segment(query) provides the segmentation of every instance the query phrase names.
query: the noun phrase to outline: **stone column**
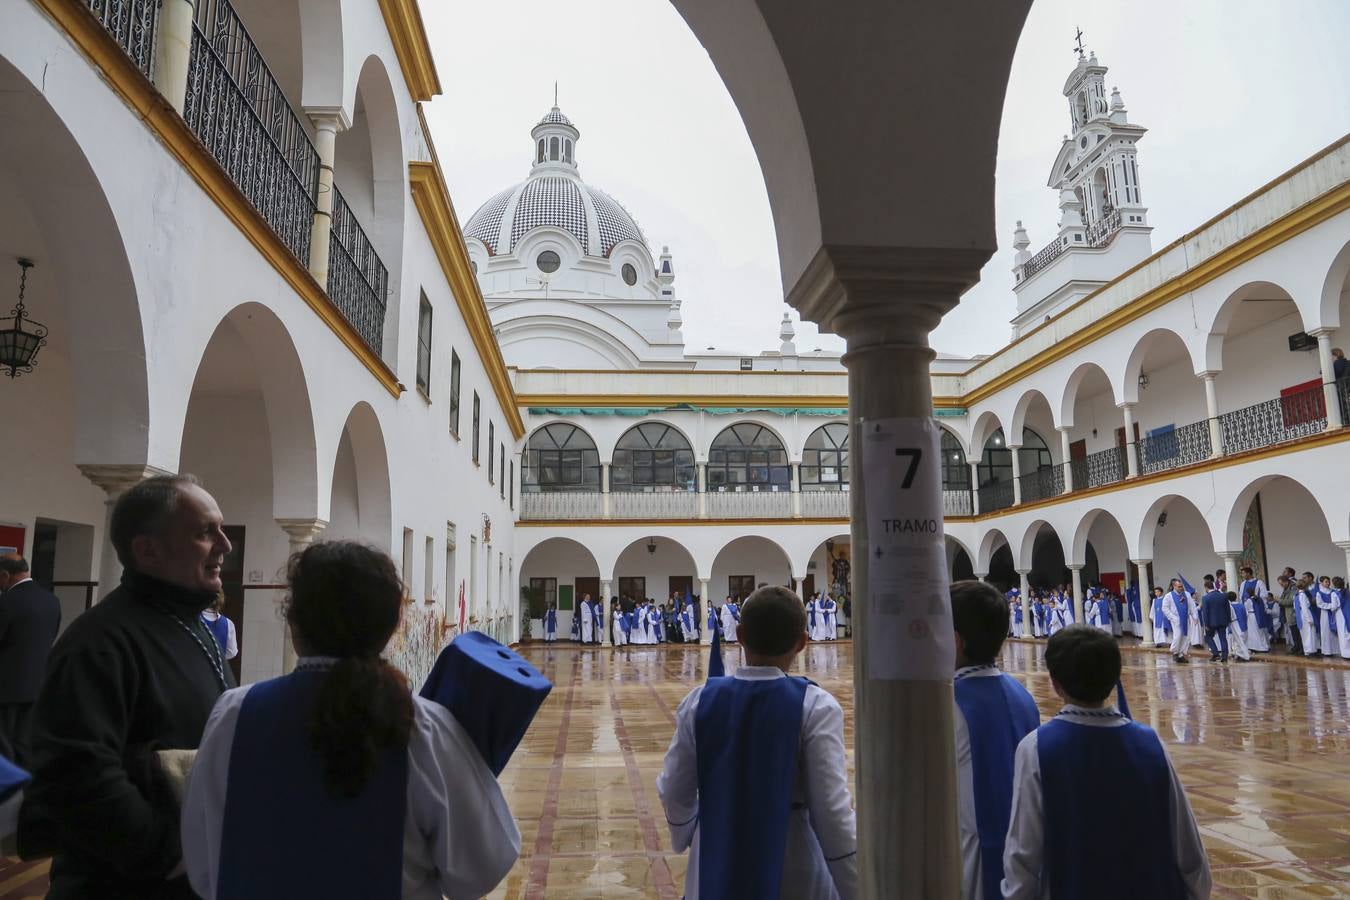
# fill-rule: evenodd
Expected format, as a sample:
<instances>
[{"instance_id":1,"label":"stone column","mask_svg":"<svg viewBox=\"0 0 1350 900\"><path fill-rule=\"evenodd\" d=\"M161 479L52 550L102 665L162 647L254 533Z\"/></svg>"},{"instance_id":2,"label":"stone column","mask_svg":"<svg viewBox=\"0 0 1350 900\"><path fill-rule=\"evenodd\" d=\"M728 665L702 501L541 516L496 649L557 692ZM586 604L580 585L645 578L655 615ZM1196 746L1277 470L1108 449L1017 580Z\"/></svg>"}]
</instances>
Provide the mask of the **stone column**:
<instances>
[{"instance_id":1,"label":"stone column","mask_svg":"<svg viewBox=\"0 0 1350 900\"><path fill-rule=\"evenodd\" d=\"M288 554L293 555L306 549L326 527L328 521L316 518L278 518L277 523L288 536ZM283 617L282 674L288 674L294 670L297 657L289 627Z\"/></svg>"},{"instance_id":2,"label":"stone column","mask_svg":"<svg viewBox=\"0 0 1350 900\"><path fill-rule=\"evenodd\" d=\"M607 612L612 593L611 586L613 582L612 576L601 579L601 598L602 604Z\"/></svg>"},{"instance_id":3,"label":"stone column","mask_svg":"<svg viewBox=\"0 0 1350 900\"><path fill-rule=\"evenodd\" d=\"M1084 566L1080 564L1067 566L1070 570L1075 624L1084 624L1084 609L1081 573Z\"/></svg>"},{"instance_id":4,"label":"stone column","mask_svg":"<svg viewBox=\"0 0 1350 900\"><path fill-rule=\"evenodd\" d=\"M1153 643L1153 626L1151 613L1152 605L1151 587L1148 582L1148 567L1151 563L1151 559L1140 559L1131 561L1136 568L1140 595L1142 626L1142 643L1147 644Z\"/></svg>"},{"instance_id":5,"label":"stone column","mask_svg":"<svg viewBox=\"0 0 1350 900\"><path fill-rule=\"evenodd\" d=\"M972 571L972 577L976 580L981 582L985 582L988 577L988 572L984 572Z\"/></svg>"},{"instance_id":6,"label":"stone column","mask_svg":"<svg viewBox=\"0 0 1350 900\"><path fill-rule=\"evenodd\" d=\"M1057 429L1060 433L1064 488L1063 493L1070 493L1075 489L1072 466L1071 453L1070 428L1061 426Z\"/></svg>"},{"instance_id":7,"label":"stone column","mask_svg":"<svg viewBox=\"0 0 1350 900\"><path fill-rule=\"evenodd\" d=\"M1346 569L1345 571L1350 572L1350 541L1342 541L1333 543L1342 550L1345 556Z\"/></svg>"},{"instance_id":8,"label":"stone column","mask_svg":"<svg viewBox=\"0 0 1350 900\"><path fill-rule=\"evenodd\" d=\"M153 81L156 88L180 115L184 113L191 49L194 9L193 0L162 0L160 12L155 26L154 39Z\"/></svg>"},{"instance_id":9,"label":"stone column","mask_svg":"<svg viewBox=\"0 0 1350 900\"><path fill-rule=\"evenodd\" d=\"M1023 615L1024 626L1029 635L1033 631L1031 625L1031 589L1029 581L1030 570L1017 570L1020 582L1019 586L1021 594L1020 599Z\"/></svg>"},{"instance_id":10,"label":"stone column","mask_svg":"<svg viewBox=\"0 0 1350 900\"><path fill-rule=\"evenodd\" d=\"M309 262L309 271L320 286L327 290L329 263L329 247L332 214L336 134L350 125L340 109L308 108L307 112L316 128L314 145L319 158L319 169L315 213L311 231Z\"/></svg>"},{"instance_id":11,"label":"stone column","mask_svg":"<svg viewBox=\"0 0 1350 900\"><path fill-rule=\"evenodd\" d=\"M170 473L156 467L134 464L116 465L80 464L78 468L85 477L106 493L105 510L98 567L96 574L98 585L95 595L95 602L99 601L120 584L122 567L111 541L111 525L112 513L117 501L126 490L147 478Z\"/></svg>"},{"instance_id":12,"label":"stone column","mask_svg":"<svg viewBox=\"0 0 1350 900\"><path fill-rule=\"evenodd\" d=\"M1021 445L1016 445L1008 444L1008 448L1011 453L1013 489L1013 501L1014 505L1020 505L1022 502L1022 493L1020 453Z\"/></svg>"},{"instance_id":13,"label":"stone column","mask_svg":"<svg viewBox=\"0 0 1350 900\"><path fill-rule=\"evenodd\" d=\"M601 470L602 517L608 519L611 515L610 482L610 463L601 463Z\"/></svg>"},{"instance_id":14,"label":"stone column","mask_svg":"<svg viewBox=\"0 0 1350 900\"><path fill-rule=\"evenodd\" d=\"M1219 417L1216 382L1217 371L1206 371L1201 374L1205 391L1206 409L1211 448L1210 458L1216 458L1223 455L1222 434Z\"/></svg>"},{"instance_id":15,"label":"stone column","mask_svg":"<svg viewBox=\"0 0 1350 900\"><path fill-rule=\"evenodd\" d=\"M1219 554L1222 559L1228 591L1237 592L1241 582L1238 575L1238 563L1242 555L1240 551L1226 551Z\"/></svg>"},{"instance_id":16,"label":"stone column","mask_svg":"<svg viewBox=\"0 0 1350 900\"><path fill-rule=\"evenodd\" d=\"M792 497L792 514L794 518L802 518L802 505L800 479L800 463L792 463L790 466L790 489Z\"/></svg>"},{"instance_id":17,"label":"stone column","mask_svg":"<svg viewBox=\"0 0 1350 900\"><path fill-rule=\"evenodd\" d=\"M979 487L979 474L978 470L979 462L969 462L971 474L972 514L978 515L981 513L978 493Z\"/></svg>"},{"instance_id":18,"label":"stone column","mask_svg":"<svg viewBox=\"0 0 1350 900\"><path fill-rule=\"evenodd\" d=\"M1318 340L1318 356L1327 414L1327 430L1337 429L1344 425L1340 404L1337 396L1333 360L1331 353L1331 341L1332 329L1318 329L1310 332Z\"/></svg>"},{"instance_id":19,"label":"stone column","mask_svg":"<svg viewBox=\"0 0 1350 900\"><path fill-rule=\"evenodd\" d=\"M1126 443L1127 478L1136 478L1139 473L1138 445L1134 436L1134 429L1133 404L1126 402L1118 405L1122 412Z\"/></svg>"},{"instance_id":20,"label":"stone column","mask_svg":"<svg viewBox=\"0 0 1350 900\"><path fill-rule=\"evenodd\" d=\"M956 790L952 684L950 674L936 681L893 678L871 653L894 652L869 642L871 551L867 509L883 499L869 496L866 467L859 455L867 422L893 418L932 419L929 334L972 282L990 254L984 250L825 246L818 252L787 299L804 317L845 338L848 348L843 358L848 371L851 436L851 522L855 631L859 635L854 656L856 779L867 788L857 798L860 896L890 900L921 900L958 897L961 887L961 857L956 824ZM948 582L945 557L935 553L923 574L938 590ZM923 477L941 485L941 460L928 452L918 461ZM945 645L953 640L949 619L927 619L936 626L924 639Z\"/></svg>"},{"instance_id":21,"label":"stone column","mask_svg":"<svg viewBox=\"0 0 1350 900\"><path fill-rule=\"evenodd\" d=\"M698 502L698 516L701 520L707 518L707 462L700 462L696 464L697 478Z\"/></svg>"},{"instance_id":22,"label":"stone column","mask_svg":"<svg viewBox=\"0 0 1350 900\"><path fill-rule=\"evenodd\" d=\"M801 590L802 578L796 576L792 576L792 591L800 597L801 595Z\"/></svg>"}]
</instances>

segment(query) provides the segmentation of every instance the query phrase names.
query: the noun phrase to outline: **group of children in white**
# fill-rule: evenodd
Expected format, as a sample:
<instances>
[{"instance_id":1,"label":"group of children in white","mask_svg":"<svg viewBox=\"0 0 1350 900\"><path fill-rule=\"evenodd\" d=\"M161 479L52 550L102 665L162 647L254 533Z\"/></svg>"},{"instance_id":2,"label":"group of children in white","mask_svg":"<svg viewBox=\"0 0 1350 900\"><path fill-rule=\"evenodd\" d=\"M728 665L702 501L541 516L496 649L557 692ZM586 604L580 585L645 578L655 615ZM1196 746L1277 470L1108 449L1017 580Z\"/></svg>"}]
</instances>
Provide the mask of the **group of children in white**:
<instances>
[{"instance_id":1,"label":"group of children in white","mask_svg":"<svg viewBox=\"0 0 1350 900\"><path fill-rule=\"evenodd\" d=\"M1179 575L1165 588L1156 586L1145 610L1136 583L1131 583L1123 597L1101 585L1087 588L1082 611L1087 625L1118 637L1129 635L1144 638L1144 615L1152 621L1154 645L1170 648L1173 657L1184 664L1192 647L1210 646L1211 659L1249 661L1256 654L1269 652L1274 644L1284 644L1297 655L1350 658L1350 592L1343 577L1315 576L1310 571L1296 577L1291 567L1277 581L1281 594L1274 593L1245 566L1235 590L1229 590L1223 571L1205 577L1200 591ZM1008 636L1027 638L1049 637L1075 622L1073 598L1066 590L1033 591L1029 617L1024 612L1019 589L1009 590Z\"/></svg>"},{"instance_id":2,"label":"group of children in white","mask_svg":"<svg viewBox=\"0 0 1350 900\"><path fill-rule=\"evenodd\" d=\"M710 642L714 630L720 632L722 641L735 644L742 603L728 595L720 606L710 604L701 630L697 597L675 593L669 603L661 604L649 599L634 604L613 597L607 618L601 602L583 594L572 620L571 639L582 644L602 644L607 629L611 646L652 645L667 643L698 643L705 635ZM839 603L827 594L819 593L804 601L808 639L815 641L832 641L837 639L839 626ZM555 604L549 603L543 615L544 642L551 643L558 641L558 612Z\"/></svg>"}]
</instances>

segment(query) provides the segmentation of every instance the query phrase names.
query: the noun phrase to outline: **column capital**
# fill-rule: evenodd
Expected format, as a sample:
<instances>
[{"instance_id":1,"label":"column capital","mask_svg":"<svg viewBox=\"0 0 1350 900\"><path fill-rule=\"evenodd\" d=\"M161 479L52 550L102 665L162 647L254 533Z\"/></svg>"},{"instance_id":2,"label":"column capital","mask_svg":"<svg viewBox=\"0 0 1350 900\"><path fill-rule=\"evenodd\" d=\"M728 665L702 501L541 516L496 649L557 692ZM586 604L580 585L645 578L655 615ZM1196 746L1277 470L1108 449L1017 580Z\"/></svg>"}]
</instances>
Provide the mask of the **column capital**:
<instances>
[{"instance_id":1,"label":"column capital","mask_svg":"<svg viewBox=\"0 0 1350 900\"><path fill-rule=\"evenodd\" d=\"M1068 564L1067 566L1071 571L1076 572L1080 571L1085 568L1085 564Z\"/></svg>"},{"instance_id":2,"label":"column capital","mask_svg":"<svg viewBox=\"0 0 1350 900\"><path fill-rule=\"evenodd\" d=\"M1015 573L1021 577L1025 578L1029 576L1032 570L1030 569L1014 569Z\"/></svg>"},{"instance_id":3,"label":"column capital","mask_svg":"<svg viewBox=\"0 0 1350 900\"><path fill-rule=\"evenodd\" d=\"M1242 555L1242 551L1222 551L1217 554L1222 560L1239 560Z\"/></svg>"},{"instance_id":4,"label":"column capital","mask_svg":"<svg viewBox=\"0 0 1350 900\"><path fill-rule=\"evenodd\" d=\"M108 494L109 499L115 499L131 487L150 477L174 474L164 469L144 464L76 464L82 475Z\"/></svg>"},{"instance_id":5,"label":"column capital","mask_svg":"<svg viewBox=\"0 0 1350 900\"><path fill-rule=\"evenodd\" d=\"M1142 559L1132 559L1131 563L1136 566L1142 566L1151 565L1153 561L1151 558L1146 558Z\"/></svg>"},{"instance_id":6,"label":"column capital","mask_svg":"<svg viewBox=\"0 0 1350 900\"><path fill-rule=\"evenodd\" d=\"M1198 376L1207 381L1213 381L1222 370L1217 369L1212 370L1207 370L1197 373Z\"/></svg>"},{"instance_id":7,"label":"column capital","mask_svg":"<svg viewBox=\"0 0 1350 900\"><path fill-rule=\"evenodd\" d=\"M316 128L322 129L326 126L337 132L348 130L351 126L351 121L342 107L324 106L308 106L303 109L313 122Z\"/></svg>"},{"instance_id":8,"label":"column capital","mask_svg":"<svg viewBox=\"0 0 1350 900\"><path fill-rule=\"evenodd\" d=\"M1339 548L1348 553L1350 553L1350 541L1336 541L1332 544Z\"/></svg>"},{"instance_id":9,"label":"column capital","mask_svg":"<svg viewBox=\"0 0 1350 900\"><path fill-rule=\"evenodd\" d=\"M1307 334L1320 339L1325 338L1330 339L1331 335L1337 331L1337 329L1328 327L1320 327L1318 328L1310 329L1306 331Z\"/></svg>"},{"instance_id":10,"label":"column capital","mask_svg":"<svg viewBox=\"0 0 1350 900\"><path fill-rule=\"evenodd\" d=\"M972 571L972 575L976 580L983 581L987 578L989 573L987 571L985 572Z\"/></svg>"},{"instance_id":11,"label":"column capital","mask_svg":"<svg viewBox=\"0 0 1350 900\"><path fill-rule=\"evenodd\" d=\"M1117 408L1123 411L1132 411L1137 404L1135 401L1123 401L1116 404Z\"/></svg>"},{"instance_id":12,"label":"column capital","mask_svg":"<svg viewBox=\"0 0 1350 900\"><path fill-rule=\"evenodd\" d=\"M311 516L310 518L276 518L275 520L278 525L288 536L292 541L310 542L327 527L328 521Z\"/></svg>"},{"instance_id":13,"label":"column capital","mask_svg":"<svg viewBox=\"0 0 1350 900\"><path fill-rule=\"evenodd\" d=\"M853 347L910 341L915 334L926 336L949 310L955 307L961 294L978 280L980 270L993 251L969 248L938 248L844 245L822 245L789 292L786 301L806 319L845 337Z\"/></svg>"},{"instance_id":14,"label":"column capital","mask_svg":"<svg viewBox=\"0 0 1350 900\"><path fill-rule=\"evenodd\" d=\"M1054 428L1063 435L1068 436L1072 430L1074 426L1070 425L1058 425Z\"/></svg>"}]
</instances>

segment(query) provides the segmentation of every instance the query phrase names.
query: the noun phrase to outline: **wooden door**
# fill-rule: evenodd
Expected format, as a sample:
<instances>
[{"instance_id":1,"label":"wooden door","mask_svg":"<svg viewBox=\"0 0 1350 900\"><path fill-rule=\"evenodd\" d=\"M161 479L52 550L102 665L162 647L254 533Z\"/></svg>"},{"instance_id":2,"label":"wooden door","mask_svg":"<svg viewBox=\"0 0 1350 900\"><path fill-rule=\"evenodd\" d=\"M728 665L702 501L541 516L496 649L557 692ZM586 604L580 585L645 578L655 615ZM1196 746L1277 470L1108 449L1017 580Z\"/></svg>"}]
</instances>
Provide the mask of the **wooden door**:
<instances>
[{"instance_id":1,"label":"wooden door","mask_svg":"<svg viewBox=\"0 0 1350 900\"><path fill-rule=\"evenodd\" d=\"M592 599L600 598L600 592L601 586L599 577L577 577L574 579L575 589L575 601L579 602L581 598L589 594ZM608 598L601 598L604 602L605 607L608 608Z\"/></svg>"},{"instance_id":2,"label":"wooden door","mask_svg":"<svg viewBox=\"0 0 1350 900\"><path fill-rule=\"evenodd\" d=\"M814 573L805 575L802 584L802 598L805 599L811 598L815 592L815 582Z\"/></svg>"},{"instance_id":3,"label":"wooden door","mask_svg":"<svg viewBox=\"0 0 1350 900\"><path fill-rule=\"evenodd\" d=\"M645 577L622 577L618 578L619 586L619 597L626 596L636 603L640 603L647 598Z\"/></svg>"},{"instance_id":4,"label":"wooden door","mask_svg":"<svg viewBox=\"0 0 1350 900\"><path fill-rule=\"evenodd\" d=\"M1069 447L1070 453L1070 462L1084 459L1087 455L1086 446L1086 439L1080 439L1070 443Z\"/></svg>"},{"instance_id":5,"label":"wooden door","mask_svg":"<svg viewBox=\"0 0 1350 900\"><path fill-rule=\"evenodd\" d=\"M233 672L236 685L240 682L242 658L245 652L243 619L244 609L244 576L245 526L227 525L222 529L232 546L231 552L223 558L221 577L225 599L223 613L235 626L236 640L239 652L228 664Z\"/></svg>"},{"instance_id":6,"label":"wooden door","mask_svg":"<svg viewBox=\"0 0 1350 900\"><path fill-rule=\"evenodd\" d=\"M668 591L665 598L662 598L662 602L668 601L672 595L678 593L682 599L687 596L692 596L693 580L693 576L669 576L668 581Z\"/></svg>"},{"instance_id":7,"label":"wooden door","mask_svg":"<svg viewBox=\"0 0 1350 900\"><path fill-rule=\"evenodd\" d=\"M1117 447L1122 447L1126 446L1125 431L1123 425L1115 429ZM1140 428L1137 421L1133 423L1134 443L1138 444L1140 441Z\"/></svg>"}]
</instances>

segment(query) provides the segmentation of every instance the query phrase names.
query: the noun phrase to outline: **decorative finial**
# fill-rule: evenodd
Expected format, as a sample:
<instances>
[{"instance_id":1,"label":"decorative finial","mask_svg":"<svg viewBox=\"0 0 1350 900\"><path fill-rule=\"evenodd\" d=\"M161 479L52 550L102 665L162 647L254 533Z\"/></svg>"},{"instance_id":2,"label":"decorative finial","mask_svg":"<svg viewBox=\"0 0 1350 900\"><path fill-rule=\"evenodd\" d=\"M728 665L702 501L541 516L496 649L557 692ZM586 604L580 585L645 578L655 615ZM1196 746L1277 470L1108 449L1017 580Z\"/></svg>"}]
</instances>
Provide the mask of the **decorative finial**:
<instances>
[{"instance_id":1,"label":"decorative finial","mask_svg":"<svg viewBox=\"0 0 1350 900\"><path fill-rule=\"evenodd\" d=\"M554 104L553 103L554 108L558 108L558 83L555 79Z\"/></svg>"},{"instance_id":2,"label":"decorative finial","mask_svg":"<svg viewBox=\"0 0 1350 900\"><path fill-rule=\"evenodd\" d=\"M1076 45L1073 49L1077 54L1080 60L1085 58L1085 49L1082 41L1083 33L1080 28L1076 27Z\"/></svg>"}]
</instances>

